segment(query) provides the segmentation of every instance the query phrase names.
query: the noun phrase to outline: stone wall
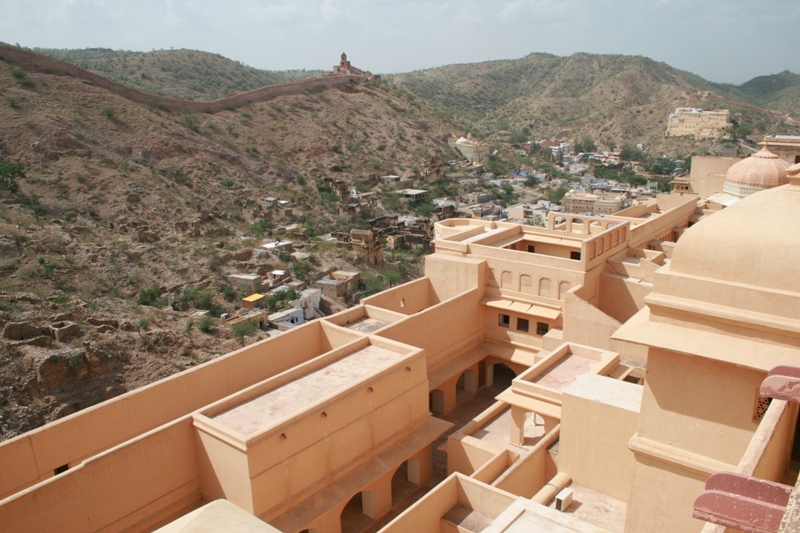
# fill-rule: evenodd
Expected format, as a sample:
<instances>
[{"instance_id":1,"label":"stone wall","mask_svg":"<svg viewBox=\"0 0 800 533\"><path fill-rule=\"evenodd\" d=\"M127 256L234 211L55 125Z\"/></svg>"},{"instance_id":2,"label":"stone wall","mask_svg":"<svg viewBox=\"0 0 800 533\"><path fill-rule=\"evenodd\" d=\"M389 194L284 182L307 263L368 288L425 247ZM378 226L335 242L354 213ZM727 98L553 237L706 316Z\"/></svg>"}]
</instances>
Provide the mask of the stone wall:
<instances>
[{"instance_id":1,"label":"stone wall","mask_svg":"<svg viewBox=\"0 0 800 533\"><path fill-rule=\"evenodd\" d=\"M192 110L200 112L214 112L243 106L253 102L266 100L277 96L298 94L361 83L366 78L356 75L343 75L333 74L319 78L311 78L266 86L214 100L186 100L169 98L148 94L72 64L18 47L0 43L0 59L30 71L58 75L76 77L112 91L135 102L173 111Z\"/></svg>"}]
</instances>

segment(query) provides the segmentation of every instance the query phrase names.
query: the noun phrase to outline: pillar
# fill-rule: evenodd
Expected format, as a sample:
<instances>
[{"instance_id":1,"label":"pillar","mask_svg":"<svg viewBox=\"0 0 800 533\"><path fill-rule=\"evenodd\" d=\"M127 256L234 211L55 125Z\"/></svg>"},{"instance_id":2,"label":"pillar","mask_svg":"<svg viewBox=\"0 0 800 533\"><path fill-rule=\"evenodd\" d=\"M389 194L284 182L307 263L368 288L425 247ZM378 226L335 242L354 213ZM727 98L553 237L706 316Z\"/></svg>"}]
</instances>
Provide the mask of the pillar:
<instances>
[{"instance_id":1,"label":"pillar","mask_svg":"<svg viewBox=\"0 0 800 533\"><path fill-rule=\"evenodd\" d=\"M526 414L527 412L522 408L512 405L511 412L511 419L509 440L512 444L519 445L524 445L524 429Z\"/></svg>"},{"instance_id":2,"label":"pillar","mask_svg":"<svg viewBox=\"0 0 800 533\"><path fill-rule=\"evenodd\" d=\"M473 393L473 394L477 392L477 375L478 369L476 364L475 366L471 367L464 372L464 389L468 392Z\"/></svg>"},{"instance_id":3,"label":"pillar","mask_svg":"<svg viewBox=\"0 0 800 533\"><path fill-rule=\"evenodd\" d=\"M432 445L429 445L424 448L409 458L407 463L408 481L416 485L421 487L431 478L433 469L432 460Z\"/></svg>"},{"instance_id":4,"label":"pillar","mask_svg":"<svg viewBox=\"0 0 800 533\"><path fill-rule=\"evenodd\" d=\"M548 416L543 415L539 415L544 421L544 428L545 434L549 433L555 426L559 424L560 420L556 418Z\"/></svg>"},{"instance_id":5,"label":"pillar","mask_svg":"<svg viewBox=\"0 0 800 533\"><path fill-rule=\"evenodd\" d=\"M456 408L456 392L458 377L460 376L457 376L444 383L442 387L443 395L443 406L442 413L447 414Z\"/></svg>"},{"instance_id":6,"label":"pillar","mask_svg":"<svg viewBox=\"0 0 800 533\"><path fill-rule=\"evenodd\" d=\"M362 513L375 521L392 510L392 493L391 480L393 471L390 471L368 486L362 492Z\"/></svg>"},{"instance_id":7,"label":"pillar","mask_svg":"<svg viewBox=\"0 0 800 533\"><path fill-rule=\"evenodd\" d=\"M341 513L345 504L341 504L325 514L317 520L314 527L321 533L342 533L341 524Z\"/></svg>"}]
</instances>

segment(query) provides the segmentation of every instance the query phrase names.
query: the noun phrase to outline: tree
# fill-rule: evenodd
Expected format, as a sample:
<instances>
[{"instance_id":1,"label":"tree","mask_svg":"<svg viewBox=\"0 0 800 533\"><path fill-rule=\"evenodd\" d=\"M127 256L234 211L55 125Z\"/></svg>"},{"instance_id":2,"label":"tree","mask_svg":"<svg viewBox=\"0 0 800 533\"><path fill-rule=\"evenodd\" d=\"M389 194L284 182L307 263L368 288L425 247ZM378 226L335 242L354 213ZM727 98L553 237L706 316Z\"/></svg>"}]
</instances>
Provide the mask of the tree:
<instances>
[{"instance_id":1,"label":"tree","mask_svg":"<svg viewBox=\"0 0 800 533\"><path fill-rule=\"evenodd\" d=\"M197 328L204 333L209 333L214 323L214 319L208 315L204 315L199 319Z\"/></svg>"},{"instance_id":2,"label":"tree","mask_svg":"<svg viewBox=\"0 0 800 533\"><path fill-rule=\"evenodd\" d=\"M194 323L193 319L190 318L186 320L185 325L185 330L190 342L193 342L192 335L192 331L194 327Z\"/></svg>"},{"instance_id":3,"label":"tree","mask_svg":"<svg viewBox=\"0 0 800 533\"><path fill-rule=\"evenodd\" d=\"M675 163L670 158L662 157L657 157L653 158L649 158L645 163L644 166L647 171L653 174L660 175L669 175L675 170Z\"/></svg>"},{"instance_id":4,"label":"tree","mask_svg":"<svg viewBox=\"0 0 800 533\"><path fill-rule=\"evenodd\" d=\"M232 326L232 331L235 338L244 346L244 338L252 334L256 331L257 327L255 323L249 322L240 322Z\"/></svg>"},{"instance_id":5,"label":"tree","mask_svg":"<svg viewBox=\"0 0 800 533\"><path fill-rule=\"evenodd\" d=\"M752 128L746 125L740 125L734 129L737 138L743 139L752 134Z\"/></svg>"},{"instance_id":6,"label":"tree","mask_svg":"<svg viewBox=\"0 0 800 533\"><path fill-rule=\"evenodd\" d=\"M539 179L533 176L529 176L526 180L524 184L527 187L537 187L540 183Z\"/></svg>"},{"instance_id":7,"label":"tree","mask_svg":"<svg viewBox=\"0 0 800 533\"><path fill-rule=\"evenodd\" d=\"M402 279L402 275L399 271L393 270L387 270L384 274L384 278L388 283L389 287L391 287Z\"/></svg>"},{"instance_id":8,"label":"tree","mask_svg":"<svg viewBox=\"0 0 800 533\"><path fill-rule=\"evenodd\" d=\"M367 297L382 291L386 289L386 284L384 279L374 274L370 273L366 273L362 279L364 286L364 292L363 297Z\"/></svg>"},{"instance_id":9,"label":"tree","mask_svg":"<svg viewBox=\"0 0 800 533\"><path fill-rule=\"evenodd\" d=\"M624 161L641 161L646 158L644 152L636 148L629 145L624 145L620 151L620 159Z\"/></svg>"},{"instance_id":10,"label":"tree","mask_svg":"<svg viewBox=\"0 0 800 533\"><path fill-rule=\"evenodd\" d=\"M559 204L568 191L567 187L560 187L556 189L549 189L547 192L547 198L550 202L555 204Z\"/></svg>"},{"instance_id":11,"label":"tree","mask_svg":"<svg viewBox=\"0 0 800 533\"><path fill-rule=\"evenodd\" d=\"M597 147L595 142L590 136L586 135L575 145L575 149L577 153L596 152Z\"/></svg>"},{"instance_id":12,"label":"tree","mask_svg":"<svg viewBox=\"0 0 800 533\"><path fill-rule=\"evenodd\" d=\"M19 186L16 180L25 178L24 164L20 162L16 163L6 159L0 160L0 190L4 190L14 194L19 190Z\"/></svg>"}]
</instances>

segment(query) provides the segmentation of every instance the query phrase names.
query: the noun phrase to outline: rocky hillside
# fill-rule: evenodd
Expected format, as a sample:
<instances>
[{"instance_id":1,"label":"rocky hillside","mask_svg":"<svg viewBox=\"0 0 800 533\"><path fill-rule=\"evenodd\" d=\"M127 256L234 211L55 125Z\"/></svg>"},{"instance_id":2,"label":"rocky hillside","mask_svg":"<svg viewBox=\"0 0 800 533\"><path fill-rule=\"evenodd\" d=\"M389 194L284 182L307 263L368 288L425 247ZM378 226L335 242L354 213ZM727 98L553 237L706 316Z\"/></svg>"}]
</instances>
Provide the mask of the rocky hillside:
<instances>
[{"instance_id":1,"label":"rocky hillside","mask_svg":"<svg viewBox=\"0 0 800 533\"><path fill-rule=\"evenodd\" d=\"M35 48L36 52L66 61L91 71L97 72L124 84L150 94L192 100L211 100L235 93L244 92L266 85L324 75L328 72L299 70L287 71L269 71L252 68L217 54L191 50L161 50L149 52L137 52L97 48L76 50L43 49Z\"/></svg>"},{"instance_id":2,"label":"rocky hillside","mask_svg":"<svg viewBox=\"0 0 800 533\"><path fill-rule=\"evenodd\" d=\"M188 320L194 307L230 312L241 297L225 278L228 273L290 268L299 274L330 267L368 270L361 255L311 240L303 257L253 254L254 247L292 221L306 228L311 236L352 227L350 221L338 215L339 202L322 181L327 177L340 178L363 190L370 188L377 173L414 173L421 160L444 156L450 126L420 104L379 86L352 86L346 92L334 90L280 98L214 114L174 113L137 104L74 77L32 73L0 61L0 162L23 164L25 176L15 180L19 190L0 189L0 353L0 438L6 438L239 347L229 328L217 320L203 331ZM294 201L296 217L287 218L263 202L270 196Z\"/></svg>"},{"instance_id":3,"label":"rocky hillside","mask_svg":"<svg viewBox=\"0 0 800 533\"><path fill-rule=\"evenodd\" d=\"M796 117L800 116L800 76L787 70L777 74L757 77L739 86L727 85L716 85L717 90L728 97L759 106L784 112Z\"/></svg>"},{"instance_id":4,"label":"rocky hillside","mask_svg":"<svg viewBox=\"0 0 800 533\"><path fill-rule=\"evenodd\" d=\"M735 120L763 133L790 133L795 130L784 131L781 119L753 106L770 107L786 113L799 114L800 102L792 99L800 87L798 76L790 73L755 79L738 87L714 84L697 76L644 57L578 53L568 57L560 57L547 54L531 54L521 59L449 66L391 76L390 81L429 103L442 112L476 128L485 134L503 130L520 132L524 127L535 138L551 137L565 130L571 135L589 134L610 144L643 143L656 149L691 153L691 144L663 140L667 115L677 106L693 106L707 109L729 108ZM712 91L710 96L699 91Z\"/></svg>"}]
</instances>

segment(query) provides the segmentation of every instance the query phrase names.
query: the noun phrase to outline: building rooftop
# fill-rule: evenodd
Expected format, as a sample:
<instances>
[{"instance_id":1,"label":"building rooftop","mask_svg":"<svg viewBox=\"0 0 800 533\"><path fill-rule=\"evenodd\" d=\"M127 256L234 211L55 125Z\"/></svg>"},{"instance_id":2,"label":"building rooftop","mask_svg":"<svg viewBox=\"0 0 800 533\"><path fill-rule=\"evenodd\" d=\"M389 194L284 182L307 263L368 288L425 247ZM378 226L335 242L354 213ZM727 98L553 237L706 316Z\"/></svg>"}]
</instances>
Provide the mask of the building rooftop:
<instances>
[{"instance_id":1,"label":"building rooftop","mask_svg":"<svg viewBox=\"0 0 800 533\"><path fill-rule=\"evenodd\" d=\"M369 345L328 365L216 415L211 418L218 423L244 435L250 435L261 432L284 421L288 418L301 412L331 395L349 388L364 378L386 369L403 359L405 355L375 346Z\"/></svg>"}]
</instances>

